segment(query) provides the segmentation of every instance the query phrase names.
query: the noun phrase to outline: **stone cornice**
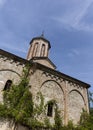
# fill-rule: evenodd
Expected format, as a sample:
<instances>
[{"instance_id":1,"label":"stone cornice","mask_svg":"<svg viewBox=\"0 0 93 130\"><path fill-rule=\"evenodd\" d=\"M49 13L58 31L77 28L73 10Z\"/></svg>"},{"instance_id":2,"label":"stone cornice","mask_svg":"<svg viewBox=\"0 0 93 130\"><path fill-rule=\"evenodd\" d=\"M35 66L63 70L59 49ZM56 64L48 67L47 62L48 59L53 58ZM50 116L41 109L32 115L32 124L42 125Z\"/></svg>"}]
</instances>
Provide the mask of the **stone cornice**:
<instances>
[{"instance_id":1,"label":"stone cornice","mask_svg":"<svg viewBox=\"0 0 93 130\"><path fill-rule=\"evenodd\" d=\"M0 52L1 58L4 58L4 60L10 59L11 62L15 61L13 62L19 62L21 64L25 64L29 63L31 65L35 66L36 69L39 69L50 74L51 75L53 75L58 76L58 77L68 81L76 84L82 86L86 88L89 88L90 86L90 85L84 82L72 77L58 71L45 66L35 62L35 63L31 60L29 61L20 57L5 51L1 49L0 48Z\"/></svg>"},{"instance_id":2,"label":"stone cornice","mask_svg":"<svg viewBox=\"0 0 93 130\"><path fill-rule=\"evenodd\" d=\"M10 63L15 62L20 62L20 64L25 64L30 62L25 59L15 55L4 50L0 49L0 58L3 58L5 60L3 61L10 60L12 62Z\"/></svg>"},{"instance_id":3,"label":"stone cornice","mask_svg":"<svg viewBox=\"0 0 93 130\"><path fill-rule=\"evenodd\" d=\"M90 84L88 84L82 81L72 77L60 72L55 70L42 65L38 63L35 63L38 69L40 69L52 75L58 76L58 77L68 81L71 83L75 83L74 84L88 88L90 87Z\"/></svg>"}]
</instances>

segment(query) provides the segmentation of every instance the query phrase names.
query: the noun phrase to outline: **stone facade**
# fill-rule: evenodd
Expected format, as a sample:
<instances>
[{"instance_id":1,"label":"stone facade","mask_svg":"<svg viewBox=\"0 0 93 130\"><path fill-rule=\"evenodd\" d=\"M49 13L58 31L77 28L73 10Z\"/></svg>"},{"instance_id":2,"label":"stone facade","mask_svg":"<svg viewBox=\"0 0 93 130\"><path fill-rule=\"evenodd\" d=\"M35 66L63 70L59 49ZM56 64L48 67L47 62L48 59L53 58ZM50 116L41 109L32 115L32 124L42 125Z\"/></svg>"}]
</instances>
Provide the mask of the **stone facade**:
<instances>
[{"instance_id":1,"label":"stone facade","mask_svg":"<svg viewBox=\"0 0 93 130\"><path fill-rule=\"evenodd\" d=\"M40 65L41 70L37 68L33 75L30 79L30 83L32 87L31 88L32 93L35 94L39 91L43 94L45 101L45 105L48 101L52 100L56 100L58 107L62 114L62 118L64 119L64 124L67 124L69 120L73 120L74 123L77 123L79 121L81 112L82 112L82 108L89 112L88 100L87 89L88 86L86 86L87 84L84 86L83 82L80 83L80 81L74 79L74 80L66 75L62 75L62 73L59 73L55 71L47 69L48 68L43 68L43 70L41 66ZM52 123L54 119L53 115L52 117L50 117L51 121ZM34 81L33 83L34 79L36 79L35 82Z\"/></svg>"},{"instance_id":2,"label":"stone facade","mask_svg":"<svg viewBox=\"0 0 93 130\"><path fill-rule=\"evenodd\" d=\"M18 83L22 74L22 71L25 65L25 64L29 63L31 65L31 69L29 75L29 85L31 86L30 90L33 95L34 102L35 100L36 102L36 96L38 92L41 92L44 98L44 106L48 102L52 100L55 100L58 108L60 110L62 119L63 119L63 123L66 125L70 119L71 120L76 124L79 121L81 112L83 107L87 112L89 112L88 93L88 88L91 86L81 81L64 74L59 72L55 70L55 66L48 58L48 51L50 47L50 43L45 39L41 37L37 37L37 38L32 39L30 47L27 58L27 60L14 55L3 50L0 50L0 102L3 102L2 93L7 80L12 80L14 84ZM0 130L8 130L7 124L9 126L9 121L0 121ZM44 48L40 51L46 51L41 53L39 51L40 49L36 49L38 50L38 54L37 52L33 52L33 56L32 54L33 46L35 46L35 43L38 43L39 47L40 48ZM53 112L52 116L50 116L48 117L51 123L53 124L54 122L54 114L55 116L54 106L52 112ZM20 126L15 130L22 130L20 129L26 130L28 129L22 126ZM14 130L14 125L11 126L13 127L9 127L9 129L10 130ZM47 107L46 110L46 115L44 116L47 116ZM37 44L36 46L36 48L38 48ZM41 55L41 60L40 57L40 53ZM35 48L33 49L36 51ZM36 57L35 55L36 53ZM42 57L43 55L43 59ZM44 58L44 62L43 60Z\"/></svg>"}]
</instances>

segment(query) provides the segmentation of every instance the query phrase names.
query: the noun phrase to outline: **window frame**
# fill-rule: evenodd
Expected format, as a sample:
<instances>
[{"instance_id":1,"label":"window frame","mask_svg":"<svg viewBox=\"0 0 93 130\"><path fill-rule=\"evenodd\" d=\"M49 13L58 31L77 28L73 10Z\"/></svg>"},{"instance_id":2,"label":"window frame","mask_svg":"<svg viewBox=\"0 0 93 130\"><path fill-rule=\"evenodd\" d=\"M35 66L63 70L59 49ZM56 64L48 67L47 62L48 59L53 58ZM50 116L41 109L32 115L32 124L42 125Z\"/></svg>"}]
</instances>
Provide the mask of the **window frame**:
<instances>
[{"instance_id":1,"label":"window frame","mask_svg":"<svg viewBox=\"0 0 93 130\"><path fill-rule=\"evenodd\" d=\"M53 117L53 113L54 103L53 102L49 102L47 105L47 116L49 117Z\"/></svg>"},{"instance_id":2,"label":"window frame","mask_svg":"<svg viewBox=\"0 0 93 130\"><path fill-rule=\"evenodd\" d=\"M7 80L4 87L3 91L10 90L10 88L12 84L12 80Z\"/></svg>"}]
</instances>

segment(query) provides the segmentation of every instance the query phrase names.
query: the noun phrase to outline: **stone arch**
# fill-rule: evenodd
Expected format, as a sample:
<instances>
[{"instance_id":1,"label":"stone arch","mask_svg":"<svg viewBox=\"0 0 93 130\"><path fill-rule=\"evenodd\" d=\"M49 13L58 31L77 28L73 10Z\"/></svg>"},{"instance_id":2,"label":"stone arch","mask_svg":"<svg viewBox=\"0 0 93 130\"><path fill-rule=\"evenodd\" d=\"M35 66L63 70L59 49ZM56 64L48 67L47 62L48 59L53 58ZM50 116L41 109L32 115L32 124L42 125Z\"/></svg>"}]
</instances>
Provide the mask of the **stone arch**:
<instances>
[{"instance_id":1,"label":"stone arch","mask_svg":"<svg viewBox=\"0 0 93 130\"><path fill-rule=\"evenodd\" d=\"M1 92L4 88L5 84L7 80L11 80L15 83L17 83L20 79L21 75L15 71L10 69L4 69L0 70L0 90Z\"/></svg>"},{"instance_id":2,"label":"stone arch","mask_svg":"<svg viewBox=\"0 0 93 130\"><path fill-rule=\"evenodd\" d=\"M64 92L61 86L60 87L60 83L59 85L56 81L52 80L48 80L44 82L41 87L40 90L44 98L44 101L45 105L46 105L48 101L55 100L57 104L58 108L61 112L62 118L64 115Z\"/></svg>"},{"instance_id":3,"label":"stone arch","mask_svg":"<svg viewBox=\"0 0 93 130\"><path fill-rule=\"evenodd\" d=\"M46 81L42 83L41 87L41 89L43 85L47 82L51 82L51 81L56 83L60 88L64 95L64 90L58 82L54 80L46 80Z\"/></svg>"},{"instance_id":4,"label":"stone arch","mask_svg":"<svg viewBox=\"0 0 93 130\"><path fill-rule=\"evenodd\" d=\"M13 70L9 69L4 69L0 70L1 71L10 71L17 74L20 78L22 76L17 72Z\"/></svg>"},{"instance_id":5,"label":"stone arch","mask_svg":"<svg viewBox=\"0 0 93 130\"><path fill-rule=\"evenodd\" d=\"M79 119L80 121L80 116L82 112L82 109L85 109L85 101L83 96L78 90L74 89L75 90L71 90L68 95L68 120L72 120L74 124L75 122L75 124L78 123Z\"/></svg>"},{"instance_id":6,"label":"stone arch","mask_svg":"<svg viewBox=\"0 0 93 130\"><path fill-rule=\"evenodd\" d=\"M74 89L70 91L69 94L73 91L77 91L81 96L84 102L84 104L86 104L85 101L84 97L81 92L76 89Z\"/></svg>"},{"instance_id":7,"label":"stone arch","mask_svg":"<svg viewBox=\"0 0 93 130\"><path fill-rule=\"evenodd\" d=\"M3 92L5 85L7 81L8 80L14 81L12 82L14 83L18 83L18 81L19 81L21 76L20 75L20 74L13 70L9 69L3 69L1 70L0 71L0 102L3 102Z\"/></svg>"}]
</instances>

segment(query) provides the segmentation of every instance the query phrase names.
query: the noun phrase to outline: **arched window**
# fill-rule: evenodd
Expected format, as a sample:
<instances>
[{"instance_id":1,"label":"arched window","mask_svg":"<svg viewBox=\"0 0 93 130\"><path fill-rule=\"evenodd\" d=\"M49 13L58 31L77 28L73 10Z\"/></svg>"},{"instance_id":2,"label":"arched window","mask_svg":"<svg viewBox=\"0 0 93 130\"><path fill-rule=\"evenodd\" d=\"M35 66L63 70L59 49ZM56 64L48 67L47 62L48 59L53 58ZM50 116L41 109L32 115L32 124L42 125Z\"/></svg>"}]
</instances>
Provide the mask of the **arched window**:
<instances>
[{"instance_id":1,"label":"arched window","mask_svg":"<svg viewBox=\"0 0 93 130\"><path fill-rule=\"evenodd\" d=\"M41 50L41 54L40 54L43 58L45 54L45 45L43 43Z\"/></svg>"},{"instance_id":2,"label":"arched window","mask_svg":"<svg viewBox=\"0 0 93 130\"><path fill-rule=\"evenodd\" d=\"M7 80L3 90L9 90L11 86L12 82L11 80Z\"/></svg>"},{"instance_id":3,"label":"arched window","mask_svg":"<svg viewBox=\"0 0 93 130\"><path fill-rule=\"evenodd\" d=\"M33 50L33 55L32 53L33 57L34 57L38 56L37 55L38 43L35 43Z\"/></svg>"},{"instance_id":4,"label":"arched window","mask_svg":"<svg viewBox=\"0 0 93 130\"><path fill-rule=\"evenodd\" d=\"M47 116L52 117L53 115L53 103L51 101L49 104L48 102L47 111Z\"/></svg>"}]
</instances>

